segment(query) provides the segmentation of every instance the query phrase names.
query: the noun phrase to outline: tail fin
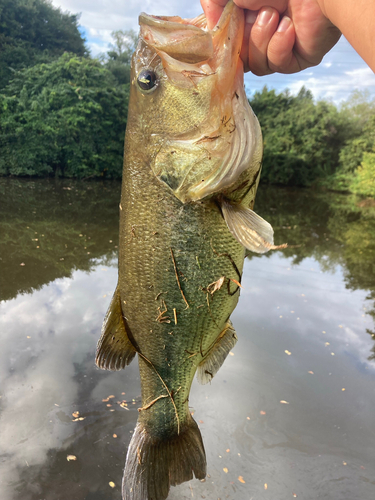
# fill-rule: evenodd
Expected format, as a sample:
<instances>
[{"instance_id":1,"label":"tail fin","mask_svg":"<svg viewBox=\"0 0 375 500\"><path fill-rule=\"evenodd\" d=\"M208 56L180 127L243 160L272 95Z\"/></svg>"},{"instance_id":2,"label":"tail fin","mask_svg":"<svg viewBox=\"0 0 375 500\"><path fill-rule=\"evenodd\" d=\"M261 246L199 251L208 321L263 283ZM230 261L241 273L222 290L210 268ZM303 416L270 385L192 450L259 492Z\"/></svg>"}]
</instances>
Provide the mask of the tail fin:
<instances>
[{"instance_id":1,"label":"tail fin","mask_svg":"<svg viewBox=\"0 0 375 500\"><path fill-rule=\"evenodd\" d=\"M162 439L151 436L142 423L138 422L128 449L122 484L122 490L123 500L165 500L169 494L170 485L174 486L193 479L193 472L197 479L203 479L206 475L206 458L200 430L191 416L188 423L181 428L180 434L168 439Z\"/></svg>"}]
</instances>

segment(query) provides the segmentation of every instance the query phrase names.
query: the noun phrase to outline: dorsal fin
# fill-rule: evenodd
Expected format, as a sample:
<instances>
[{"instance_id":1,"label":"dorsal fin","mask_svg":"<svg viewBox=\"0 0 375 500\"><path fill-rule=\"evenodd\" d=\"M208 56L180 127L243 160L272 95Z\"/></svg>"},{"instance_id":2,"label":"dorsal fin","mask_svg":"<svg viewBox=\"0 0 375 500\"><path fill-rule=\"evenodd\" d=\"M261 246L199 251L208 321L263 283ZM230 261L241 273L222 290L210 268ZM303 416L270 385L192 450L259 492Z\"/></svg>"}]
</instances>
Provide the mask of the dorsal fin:
<instances>
[{"instance_id":1,"label":"dorsal fin","mask_svg":"<svg viewBox=\"0 0 375 500\"><path fill-rule=\"evenodd\" d=\"M274 245L273 234L273 229L271 225L249 208L247 208L239 204L231 204L227 199L222 198L220 202L223 215L229 229L233 236L247 249L257 253L264 253L270 250L286 248L288 244Z\"/></svg>"},{"instance_id":2,"label":"dorsal fin","mask_svg":"<svg viewBox=\"0 0 375 500\"><path fill-rule=\"evenodd\" d=\"M96 363L99 368L110 370L120 370L130 363L136 354L136 350L130 341L126 329L126 323L123 316L121 305L120 293L117 285L112 299L102 326L102 334L97 346Z\"/></svg>"}]
</instances>

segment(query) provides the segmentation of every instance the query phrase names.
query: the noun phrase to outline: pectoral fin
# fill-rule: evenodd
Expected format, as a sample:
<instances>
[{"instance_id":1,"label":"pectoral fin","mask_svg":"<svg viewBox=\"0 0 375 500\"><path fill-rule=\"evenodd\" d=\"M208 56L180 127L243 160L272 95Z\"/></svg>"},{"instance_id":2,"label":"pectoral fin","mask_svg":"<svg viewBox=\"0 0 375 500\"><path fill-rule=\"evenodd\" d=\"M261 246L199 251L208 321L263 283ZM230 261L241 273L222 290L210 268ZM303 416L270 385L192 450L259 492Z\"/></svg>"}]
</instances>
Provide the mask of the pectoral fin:
<instances>
[{"instance_id":1,"label":"pectoral fin","mask_svg":"<svg viewBox=\"0 0 375 500\"><path fill-rule=\"evenodd\" d=\"M247 249L257 253L264 253L270 250L286 248L287 244L279 245L274 245L273 234L273 229L270 224L250 209L238 204L233 204L225 199L221 199L221 207L224 218L229 229L233 236Z\"/></svg>"},{"instance_id":2,"label":"pectoral fin","mask_svg":"<svg viewBox=\"0 0 375 500\"><path fill-rule=\"evenodd\" d=\"M214 376L218 371L224 362L227 356L238 340L236 333L230 321L228 321L225 327L214 344L211 348L208 354L198 367L197 372L198 383L205 384L211 381Z\"/></svg>"},{"instance_id":3,"label":"pectoral fin","mask_svg":"<svg viewBox=\"0 0 375 500\"><path fill-rule=\"evenodd\" d=\"M120 370L130 363L135 356L136 352L129 339L126 329L126 324L122 313L120 293L117 286L103 323L101 337L97 346L96 363L99 368L110 370Z\"/></svg>"}]
</instances>

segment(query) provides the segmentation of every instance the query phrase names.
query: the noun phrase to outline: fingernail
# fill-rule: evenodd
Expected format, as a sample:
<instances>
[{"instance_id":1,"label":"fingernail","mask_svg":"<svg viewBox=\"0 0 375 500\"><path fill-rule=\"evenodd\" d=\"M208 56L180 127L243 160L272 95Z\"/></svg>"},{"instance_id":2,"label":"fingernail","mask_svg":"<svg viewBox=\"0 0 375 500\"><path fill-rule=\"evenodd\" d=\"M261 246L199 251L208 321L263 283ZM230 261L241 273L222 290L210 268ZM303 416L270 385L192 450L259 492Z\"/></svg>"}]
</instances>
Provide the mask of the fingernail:
<instances>
[{"instance_id":1,"label":"fingernail","mask_svg":"<svg viewBox=\"0 0 375 500\"><path fill-rule=\"evenodd\" d=\"M249 10L246 13L246 23L249 24L254 24L257 18L257 11L253 11Z\"/></svg>"},{"instance_id":2,"label":"fingernail","mask_svg":"<svg viewBox=\"0 0 375 500\"><path fill-rule=\"evenodd\" d=\"M277 32L281 33L287 31L292 22L290 18L288 16L284 16L279 24L278 29L277 27Z\"/></svg>"},{"instance_id":3,"label":"fingernail","mask_svg":"<svg viewBox=\"0 0 375 500\"><path fill-rule=\"evenodd\" d=\"M274 10L270 9L265 8L267 9L262 10L257 19L257 24L262 27L268 24L271 19L273 15L273 11Z\"/></svg>"}]
</instances>

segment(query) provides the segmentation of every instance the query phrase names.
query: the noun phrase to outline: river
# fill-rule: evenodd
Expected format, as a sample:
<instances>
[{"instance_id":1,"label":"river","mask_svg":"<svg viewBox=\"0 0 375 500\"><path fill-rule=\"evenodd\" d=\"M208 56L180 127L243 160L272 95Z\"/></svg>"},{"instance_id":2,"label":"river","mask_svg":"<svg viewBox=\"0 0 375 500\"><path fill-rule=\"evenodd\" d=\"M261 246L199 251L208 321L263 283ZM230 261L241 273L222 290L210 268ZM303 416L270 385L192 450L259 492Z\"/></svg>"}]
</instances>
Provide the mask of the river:
<instances>
[{"instance_id":1,"label":"river","mask_svg":"<svg viewBox=\"0 0 375 500\"><path fill-rule=\"evenodd\" d=\"M255 210L275 227L275 243L289 243L288 249L246 259L241 297L232 319L239 341L210 385L200 386L194 381L190 401L192 412L201 429L207 454L208 476L203 482L195 480L171 489L169 500L201 499L216 500L282 500L297 498L301 500L374 500L375 489L375 202L339 194L260 186ZM94 366L95 350L103 319L117 281L118 208L121 184L114 182L95 182L0 179L0 406L0 500L121 500L121 479L127 449L140 407L140 383L136 362L120 372L104 372Z\"/></svg>"}]
</instances>

